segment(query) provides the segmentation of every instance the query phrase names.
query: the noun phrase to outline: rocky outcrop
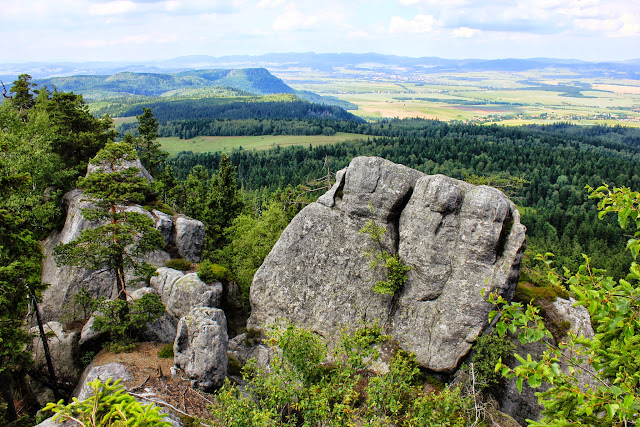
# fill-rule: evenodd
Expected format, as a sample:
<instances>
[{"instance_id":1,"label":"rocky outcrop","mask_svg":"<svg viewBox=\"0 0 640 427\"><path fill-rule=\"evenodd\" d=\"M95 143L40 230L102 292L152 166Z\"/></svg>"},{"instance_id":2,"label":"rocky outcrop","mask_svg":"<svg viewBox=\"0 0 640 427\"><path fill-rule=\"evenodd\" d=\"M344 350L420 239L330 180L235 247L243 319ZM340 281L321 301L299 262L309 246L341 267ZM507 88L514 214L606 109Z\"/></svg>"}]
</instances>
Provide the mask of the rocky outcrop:
<instances>
[{"instance_id":1,"label":"rocky outcrop","mask_svg":"<svg viewBox=\"0 0 640 427\"><path fill-rule=\"evenodd\" d=\"M333 342L342 328L378 320L405 350L415 353L419 364L434 371L451 372L468 352L476 338L488 325L487 316L491 308L486 301L486 293L496 291L509 299L514 293L525 240L525 227L521 225L516 207L502 192L490 187L473 185L440 175L430 176L380 158L360 157L352 160L350 166L336 174L336 183L331 190L301 211L288 226L254 277L250 296L252 311L247 327L259 327L282 318L311 329ZM373 293L372 284L387 277L384 269L371 270L365 252L377 248L369 236L359 232L370 219L387 229L381 245L388 252L399 253L405 264L411 267L408 280L395 296Z\"/></svg>"},{"instance_id":2,"label":"rocky outcrop","mask_svg":"<svg viewBox=\"0 0 640 427\"><path fill-rule=\"evenodd\" d=\"M51 284L44 294L42 307L43 315L46 320L59 320L69 310L73 295L84 287L92 296L110 298L114 296L114 276L109 270L89 270L56 264L53 254L54 247L61 243L68 243L76 239L83 230L98 225L85 219L81 212L83 208L91 207L91 202L86 200L81 190L71 190L64 198L67 209L67 216L63 230L52 234L42 243L44 255L42 281ZM199 262L204 242L205 225L199 221L182 216L173 217L156 210L150 212L139 206L133 206L126 209L143 214L153 219L157 229L161 231L168 249L175 248L176 254L194 262ZM163 266L171 257L167 251L156 251L144 257L146 261L157 267Z\"/></svg>"},{"instance_id":3,"label":"rocky outcrop","mask_svg":"<svg viewBox=\"0 0 640 427\"><path fill-rule=\"evenodd\" d=\"M222 386L227 373L228 355L228 339L226 327L226 319L223 310L212 308L200 307L192 309L188 315L180 319L177 335L174 344L174 362L177 368L181 369L188 378L192 380L193 385L204 390L213 390Z\"/></svg>"}]
</instances>

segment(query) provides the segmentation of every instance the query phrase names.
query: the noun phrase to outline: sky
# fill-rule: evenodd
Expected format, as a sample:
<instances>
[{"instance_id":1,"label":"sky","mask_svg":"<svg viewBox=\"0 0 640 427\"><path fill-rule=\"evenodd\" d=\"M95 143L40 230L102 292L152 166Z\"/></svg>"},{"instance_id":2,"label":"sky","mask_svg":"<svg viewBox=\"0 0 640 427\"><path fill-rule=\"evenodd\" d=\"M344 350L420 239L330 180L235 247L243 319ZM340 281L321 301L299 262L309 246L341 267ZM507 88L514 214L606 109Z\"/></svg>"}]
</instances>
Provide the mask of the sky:
<instances>
[{"instance_id":1,"label":"sky","mask_svg":"<svg viewBox=\"0 0 640 427\"><path fill-rule=\"evenodd\" d=\"M42 61L124 61L134 63L153 60L164 60L186 55L256 55L275 52L358 53L372 52L414 57L433 56L456 59L465 58L493 59L546 57L604 61L640 58L640 0L290 0L98 0L0 0L0 63Z\"/></svg>"}]
</instances>

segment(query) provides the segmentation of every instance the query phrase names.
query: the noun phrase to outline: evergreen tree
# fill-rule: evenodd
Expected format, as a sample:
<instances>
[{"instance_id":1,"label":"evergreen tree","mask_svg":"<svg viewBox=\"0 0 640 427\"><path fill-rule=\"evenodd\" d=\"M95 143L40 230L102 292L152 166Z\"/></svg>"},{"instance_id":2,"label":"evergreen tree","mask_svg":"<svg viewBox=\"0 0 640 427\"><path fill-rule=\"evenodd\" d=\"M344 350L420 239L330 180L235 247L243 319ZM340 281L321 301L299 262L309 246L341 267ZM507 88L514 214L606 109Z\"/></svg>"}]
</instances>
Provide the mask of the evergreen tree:
<instances>
[{"instance_id":1,"label":"evergreen tree","mask_svg":"<svg viewBox=\"0 0 640 427\"><path fill-rule=\"evenodd\" d=\"M30 186L30 179L28 174L0 175L0 394L7 405L7 421L14 421L16 417L10 384L10 374L18 367L23 367L29 363L32 358L26 348L31 339L25 328L25 322L31 295L38 293L44 288L40 281L42 257L38 241L25 226L24 221L14 207L6 204L6 196L22 191Z\"/></svg>"},{"instance_id":2,"label":"evergreen tree","mask_svg":"<svg viewBox=\"0 0 640 427\"><path fill-rule=\"evenodd\" d=\"M55 91L46 102L46 106L53 134L52 143L53 152L59 155L68 168L75 168L79 171L84 169L91 158L109 142L114 140L117 133L111 129L113 121L107 116L99 120L93 116L84 102L81 95Z\"/></svg>"},{"instance_id":3,"label":"evergreen tree","mask_svg":"<svg viewBox=\"0 0 640 427\"><path fill-rule=\"evenodd\" d=\"M157 143L158 133L158 128L159 124L157 119L153 115L151 108L143 107L143 114L136 116L139 124L138 129L139 136L136 141L136 147L143 166L154 176L157 174L159 167L166 160L168 153L161 150L159 141Z\"/></svg>"},{"instance_id":4,"label":"evergreen tree","mask_svg":"<svg viewBox=\"0 0 640 427\"><path fill-rule=\"evenodd\" d=\"M218 173L210 179L208 192L206 198L206 206L204 211L202 220L206 224L207 234L206 250L210 252L214 250L219 249L228 244L228 240L224 233L225 229L231 226L232 222L242 211L243 205L236 182L236 168L232 165L228 156L222 153Z\"/></svg>"},{"instance_id":5,"label":"evergreen tree","mask_svg":"<svg viewBox=\"0 0 640 427\"><path fill-rule=\"evenodd\" d=\"M123 142L119 143L112 143L106 145L91 162L99 168L78 181L79 185L91 199L95 207L83 210L83 214L88 220L105 222L94 228L84 230L77 239L69 243L58 245L55 249L56 262L92 269L107 268L111 270L116 278L119 299L126 300L126 285L125 272L130 269L141 279L148 278L155 270L147 263L139 259L143 256L165 245L160 232L154 228L154 221L144 214L127 209L132 205L142 203L150 188L148 180L141 176L139 168L128 166L137 158L134 147Z\"/></svg>"},{"instance_id":6,"label":"evergreen tree","mask_svg":"<svg viewBox=\"0 0 640 427\"><path fill-rule=\"evenodd\" d=\"M13 95L11 97L11 103L16 110L23 111L30 109L35 105L35 102L32 89L37 86L36 84L31 82L31 76L27 74L22 74L18 76L18 80L14 81L10 91Z\"/></svg>"}]
</instances>

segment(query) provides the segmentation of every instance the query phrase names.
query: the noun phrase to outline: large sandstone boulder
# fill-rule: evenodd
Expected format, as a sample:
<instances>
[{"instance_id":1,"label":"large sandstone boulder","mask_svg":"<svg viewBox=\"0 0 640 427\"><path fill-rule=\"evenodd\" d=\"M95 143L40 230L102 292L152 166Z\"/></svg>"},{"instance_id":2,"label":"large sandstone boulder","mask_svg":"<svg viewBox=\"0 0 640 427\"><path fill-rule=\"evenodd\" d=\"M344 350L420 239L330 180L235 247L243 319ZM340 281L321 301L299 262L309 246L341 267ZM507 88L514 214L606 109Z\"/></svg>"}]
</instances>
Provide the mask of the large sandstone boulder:
<instances>
[{"instance_id":1,"label":"large sandstone boulder","mask_svg":"<svg viewBox=\"0 0 640 427\"><path fill-rule=\"evenodd\" d=\"M288 226L254 277L250 296L252 311L247 327L260 327L281 318L311 329L333 342L339 337L339 330L378 320L405 350L415 353L420 364L435 371L451 372L468 352L476 338L488 325L487 315L492 307L486 302L486 293L495 291L508 298L513 297L525 240L525 227L521 225L516 207L502 192L490 187L473 185L440 175L430 176L380 158L360 157L352 160L349 167L337 173L336 183L331 190L301 211ZM381 245L391 253L399 253L405 264L411 267L408 280L396 296L374 293L371 288L376 281L386 279L386 271L382 268L371 271L365 251L377 248L369 236L358 231L371 219L387 229Z\"/></svg>"},{"instance_id":2,"label":"large sandstone boulder","mask_svg":"<svg viewBox=\"0 0 640 427\"><path fill-rule=\"evenodd\" d=\"M187 377L192 380L194 385L204 390L214 390L222 386L227 373L228 355L228 339L226 327L226 319L223 310L212 308L200 307L192 309L188 315L180 319L177 335L174 344L174 362L177 368L182 369Z\"/></svg>"}]
</instances>

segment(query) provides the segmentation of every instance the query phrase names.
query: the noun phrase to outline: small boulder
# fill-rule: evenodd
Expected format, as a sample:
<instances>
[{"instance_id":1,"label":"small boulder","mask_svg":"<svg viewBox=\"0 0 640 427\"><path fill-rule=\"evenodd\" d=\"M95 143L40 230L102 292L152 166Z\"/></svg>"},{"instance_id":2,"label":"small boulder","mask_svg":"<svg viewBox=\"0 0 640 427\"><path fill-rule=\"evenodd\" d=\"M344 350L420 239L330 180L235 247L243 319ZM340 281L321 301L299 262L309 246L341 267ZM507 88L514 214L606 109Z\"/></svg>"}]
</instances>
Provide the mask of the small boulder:
<instances>
[{"instance_id":1,"label":"small boulder","mask_svg":"<svg viewBox=\"0 0 640 427\"><path fill-rule=\"evenodd\" d=\"M93 395L93 389L87 384L99 378L103 384L107 379L111 379L112 384L117 379L128 381L134 379L123 364L114 362L99 366L89 365L83 373L78 385L74 391L73 396L77 397L80 401L84 400Z\"/></svg>"},{"instance_id":2,"label":"small boulder","mask_svg":"<svg viewBox=\"0 0 640 427\"><path fill-rule=\"evenodd\" d=\"M205 390L214 390L222 386L227 373L228 355L228 339L226 327L226 319L223 311L215 308L199 307L191 310L188 315L180 319L176 338L174 344L174 362L177 368L182 369L187 377L192 380L195 386Z\"/></svg>"},{"instance_id":3,"label":"small boulder","mask_svg":"<svg viewBox=\"0 0 640 427\"><path fill-rule=\"evenodd\" d=\"M205 231L205 227L203 223L197 220L179 215L174 218L174 228L172 240L181 256L189 261L196 262L200 261L204 244Z\"/></svg>"},{"instance_id":4,"label":"small boulder","mask_svg":"<svg viewBox=\"0 0 640 427\"><path fill-rule=\"evenodd\" d=\"M166 303L166 308L169 313L178 319L188 314L192 308L199 307L218 307L222 296L222 285L219 281L210 285L205 283L198 277L197 273L189 273L179 278L173 285Z\"/></svg>"}]
</instances>

